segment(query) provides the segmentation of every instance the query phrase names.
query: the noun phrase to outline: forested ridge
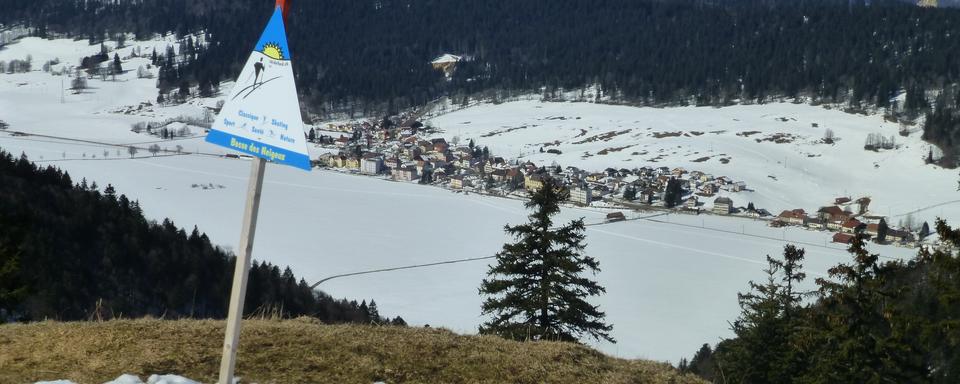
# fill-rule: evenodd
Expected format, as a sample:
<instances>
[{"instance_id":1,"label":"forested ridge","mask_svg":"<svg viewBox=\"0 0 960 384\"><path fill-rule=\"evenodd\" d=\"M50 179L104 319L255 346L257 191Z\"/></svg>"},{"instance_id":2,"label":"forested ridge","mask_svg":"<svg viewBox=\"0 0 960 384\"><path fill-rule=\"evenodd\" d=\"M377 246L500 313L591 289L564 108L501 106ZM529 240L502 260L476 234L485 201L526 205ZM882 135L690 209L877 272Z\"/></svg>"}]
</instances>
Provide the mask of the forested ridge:
<instances>
[{"instance_id":1,"label":"forested ridge","mask_svg":"<svg viewBox=\"0 0 960 384\"><path fill-rule=\"evenodd\" d=\"M730 325L736 336L722 341L714 347L705 343L690 361L680 361L681 370L695 373L714 383L960 383L960 254L960 230L952 228L943 220L937 220L936 231L943 243L936 247L925 247L911 260L883 260L881 255L869 252L864 240L857 238L848 249L852 258L829 269L828 276L816 278L817 290L811 292L799 288L807 276L803 269L804 250L788 244L781 259L768 257L769 267L765 279L749 284L750 290L738 296L742 314Z\"/></svg>"},{"instance_id":2,"label":"forested ridge","mask_svg":"<svg viewBox=\"0 0 960 384\"><path fill-rule=\"evenodd\" d=\"M226 315L235 261L234 257L212 243L196 227L189 233L166 219L159 224L143 217L139 203L117 193L112 186L72 180L68 174L54 167L39 168L25 157L16 158L0 150L0 320L73 320L123 318L147 316L174 318L222 318ZM313 291L304 280L296 278L289 268L282 269L265 262L256 262L251 270L244 313L271 316L313 316L327 322L388 322L379 315L375 303L336 300L323 293Z\"/></svg>"},{"instance_id":3,"label":"forested ridge","mask_svg":"<svg viewBox=\"0 0 960 384\"><path fill-rule=\"evenodd\" d=\"M500 98L534 92L556 99L562 90L575 92L596 85L605 101L647 105L721 105L798 98L804 102L837 104L855 111L875 109L908 122L930 113L924 138L943 146L949 156L960 141L957 113L960 108L960 64L960 10L924 8L894 0L538 0L520 1L494 0L452 1L424 0L327 0L294 2L288 29L304 108L321 116L347 111L366 116L418 106L442 96L451 96L458 104L466 97ZM208 85L234 77L270 14L272 0L152 0L130 1L84 0L5 0L0 23L27 22L41 35L64 33L96 43L120 32L133 32L141 39L169 30L183 35L203 29L213 43L175 66L159 82L162 93L188 85ZM447 52L465 56L450 81L428 64L433 58Z\"/></svg>"}]
</instances>

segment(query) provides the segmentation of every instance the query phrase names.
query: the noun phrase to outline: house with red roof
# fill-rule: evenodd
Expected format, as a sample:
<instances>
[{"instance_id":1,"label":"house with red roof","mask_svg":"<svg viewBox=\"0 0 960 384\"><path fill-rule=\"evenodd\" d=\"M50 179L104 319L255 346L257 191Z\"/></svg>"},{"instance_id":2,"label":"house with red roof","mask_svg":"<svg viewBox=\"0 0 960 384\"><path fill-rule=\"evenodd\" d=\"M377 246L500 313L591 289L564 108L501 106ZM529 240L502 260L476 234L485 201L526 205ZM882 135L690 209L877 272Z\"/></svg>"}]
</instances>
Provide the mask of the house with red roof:
<instances>
[{"instance_id":1,"label":"house with red roof","mask_svg":"<svg viewBox=\"0 0 960 384\"><path fill-rule=\"evenodd\" d=\"M866 226L860 221L854 218L850 218L842 224L841 228L841 232L846 233L852 234L861 232Z\"/></svg>"},{"instance_id":2,"label":"house with red roof","mask_svg":"<svg viewBox=\"0 0 960 384\"><path fill-rule=\"evenodd\" d=\"M817 217L825 221L834 221L843 222L850 218L850 214L846 212L838 206L826 206L819 209L817 213Z\"/></svg>"},{"instance_id":3,"label":"house with red roof","mask_svg":"<svg viewBox=\"0 0 960 384\"><path fill-rule=\"evenodd\" d=\"M833 235L833 237L832 241L836 243L847 244L853 243L852 242L854 238L854 235L845 233L842 233L838 232Z\"/></svg>"},{"instance_id":4,"label":"house with red roof","mask_svg":"<svg viewBox=\"0 0 960 384\"><path fill-rule=\"evenodd\" d=\"M802 209L795 209L793 210L787 210L783 211L779 216L778 214L777 220L787 224L802 225L807 217L806 212Z\"/></svg>"}]
</instances>

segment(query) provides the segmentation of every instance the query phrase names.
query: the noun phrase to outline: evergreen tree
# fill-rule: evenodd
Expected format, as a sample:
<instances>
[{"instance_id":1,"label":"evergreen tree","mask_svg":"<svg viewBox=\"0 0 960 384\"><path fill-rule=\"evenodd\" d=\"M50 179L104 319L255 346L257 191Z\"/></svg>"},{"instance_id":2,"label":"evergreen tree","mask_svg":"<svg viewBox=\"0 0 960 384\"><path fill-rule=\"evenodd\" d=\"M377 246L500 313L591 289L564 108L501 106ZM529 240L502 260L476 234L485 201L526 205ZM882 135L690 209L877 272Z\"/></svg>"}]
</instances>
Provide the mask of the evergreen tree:
<instances>
[{"instance_id":1,"label":"evergreen tree","mask_svg":"<svg viewBox=\"0 0 960 384\"><path fill-rule=\"evenodd\" d=\"M0 310L16 307L26 295L28 290L20 264L20 259L19 252L13 250L5 236L0 237ZM4 322L5 320L2 312L0 312L0 323Z\"/></svg>"},{"instance_id":2,"label":"evergreen tree","mask_svg":"<svg viewBox=\"0 0 960 384\"><path fill-rule=\"evenodd\" d=\"M916 261L930 266L923 282L929 282L929 296L917 304L925 313L915 309L916 316L902 318L904 322L923 323L919 340L926 348L932 378L935 383L953 383L960 382L960 346L960 337L957 336L956 327L960 320L960 256L954 252L960 248L960 230L953 230L943 219L938 219L935 224L936 231L945 244L949 244L952 248L937 248L928 257L918 256Z\"/></svg>"},{"instance_id":3,"label":"evergreen tree","mask_svg":"<svg viewBox=\"0 0 960 384\"><path fill-rule=\"evenodd\" d=\"M582 274L599 272L599 264L594 258L583 255L585 234L583 219L575 220L554 230L551 217L560 212L559 203L568 198L568 193L547 182L544 187L532 192L526 207L533 210L528 223L514 226L505 225L505 231L518 241L506 244L497 255L497 264L491 267L480 288L480 293L486 297L482 305L482 313L492 317L480 327L480 332L521 340L554 340L575 341L584 336L615 342L609 334L613 327L603 322L605 314L584 299L606 292L603 287Z\"/></svg>"},{"instance_id":4,"label":"evergreen tree","mask_svg":"<svg viewBox=\"0 0 960 384\"><path fill-rule=\"evenodd\" d=\"M696 373L714 382L749 383L780 382L807 383L847 382L880 383L960 383L960 340L957 336L956 327L960 314L960 259L953 254L960 244L960 230L951 229L942 219L936 225L938 234L945 247L922 247L913 261L879 263L878 256L867 253L861 236L851 246L855 263L840 265L830 270L832 279L818 279L820 298L810 306L800 307L800 292L788 294L792 289L788 281L799 282L802 275L790 272L790 259L799 260L803 254L787 249L783 261L770 260L771 264L784 276L778 282L771 279L746 302L744 314L735 323L737 337L722 341L713 355L716 364L709 366L724 374L721 381L711 380L713 373ZM782 314L775 312L774 286L781 291ZM785 330L789 334L786 352L779 340ZM776 356L787 356L786 361L777 361ZM774 327L782 321L786 328ZM694 372L688 362L687 371Z\"/></svg>"},{"instance_id":5,"label":"evergreen tree","mask_svg":"<svg viewBox=\"0 0 960 384\"><path fill-rule=\"evenodd\" d=\"M203 78L198 84L198 92L201 97L212 97L214 93L213 94L212 86L209 80Z\"/></svg>"},{"instance_id":6,"label":"evergreen tree","mask_svg":"<svg viewBox=\"0 0 960 384\"><path fill-rule=\"evenodd\" d=\"M682 373L688 373L689 371L689 363L687 359L685 358L681 358L678 364L677 369Z\"/></svg>"},{"instance_id":7,"label":"evergreen tree","mask_svg":"<svg viewBox=\"0 0 960 384\"><path fill-rule=\"evenodd\" d=\"M371 318L369 309L365 300L363 300L360 305L359 308L361 315L362 313L363 321L365 322L369 322Z\"/></svg>"},{"instance_id":8,"label":"evergreen tree","mask_svg":"<svg viewBox=\"0 0 960 384\"><path fill-rule=\"evenodd\" d=\"M784 258L780 260L767 256L768 267L765 271L768 281L764 284L749 282L752 292L737 295L742 311L740 316L731 326L737 337L720 344L716 352L724 370L726 379L738 383L787 383L802 373L805 362L795 347L798 337L795 330L800 328L800 322L796 315L800 308L801 293L795 291L795 286L806 277L801 270L805 251L790 244L784 248Z\"/></svg>"},{"instance_id":9,"label":"evergreen tree","mask_svg":"<svg viewBox=\"0 0 960 384\"><path fill-rule=\"evenodd\" d=\"M881 265L877 254L867 252L862 236L856 236L848 249L854 259L853 264L840 264L828 270L831 279L817 278L822 307L818 315L820 324L813 336L819 347L810 370L812 380L816 382L856 382L869 383L898 382L913 382L926 375L927 368L917 362L919 353L895 332L889 319L895 315L887 300L893 293L884 289L884 282L894 264Z\"/></svg>"},{"instance_id":10,"label":"evergreen tree","mask_svg":"<svg viewBox=\"0 0 960 384\"><path fill-rule=\"evenodd\" d=\"M637 191L636 187L632 185L628 185L625 189L624 191L623 198L630 201L635 200L637 197Z\"/></svg>"},{"instance_id":11,"label":"evergreen tree","mask_svg":"<svg viewBox=\"0 0 960 384\"><path fill-rule=\"evenodd\" d=\"M429 184L433 182L432 171L432 170L425 168L424 168L421 175L419 182L419 184Z\"/></svg>"},{"instance_id":12,"label":"evergreen tree","mask_svg":"<svg viewBox=\"0 0 960 384\"><path fill-rule=\"evenodd\" d=\"M682 187L679 180L673 177L671 177L668 181L665 188L664 199L664 203L667 208L671 208L682 204L683 200L683 196Z\"/></svg>"},{"instance_id":13,"label":"evergreen tree","mask_svg":"<svg viewBox=\"0 0 960 384\"><path fill-rule=\"evenodd\" d=\"M783 260L772 259L767 257L772 266L782 271L782 275L780 284L782 292L781 299L785 317L791 321L801 304L803 296L807 296L808 292L802 292L797 290L797 286L806 278L806 273L802 272L803 265L802 263L805 257L805 250L792 245L786 245L784 248Z\"/></svg>"},{"instance_id":14,"label":"evergreen tree","mask_svg":"<svg viewBox=\"0 0 960 384\"><path fill-rule=\"evenodd\" d=\"M878 225L876 240L880 243L884 243L886 240L886 236L888 232L889 228L885 220L882 217Z\"/></svg>"},{"instance_id":15,"label":"evergreen tree","mask_svg":"<svg viewBox=\"0 0 960 384\"><path fill-rule=\"evenodd\" d=\"M112 71L114 74L118 74L123 72L123 70L121 62L118 54L115 53L112 66Z\"/></svg>"},{"instance_id":16,"label":"evergreen tree","mask_svg":"<svg viewBox=\"0 0 960 384\"><path fill-rule=\"evenodd\" d=\"M380 323L381 319L376 302L374 301L376 300L371 299L369 306L368 305L369 318L371 322L375 322Z\"/></svg>"},{"instance_id":17,"label":"evergreen tree","mask_svg":"<svg viewBox=\"0 0 960 384\"><path fill-rule=\"evenodd\" d=\"M111 198L115 198L116 196L115 188L111 185L113 184L108 184L104 191L104 195Z\"/></svg>"},{"instance_id":18,"label":"evergreen tree","mask_svg":"<svg viewBox=\"0 0 960 384\"><path fill-rule=\"evenodd\" d=\"M190 96L190 84L189 82L185 80L181 80L179 87L178 94L179 99L182 101L186 99L186 98Z\"/></svg>"},{"instance_id":19,"label":"evergreen tree","mask_svg":"<svg viewBox=\"0 0 960 384\"><path fill-rule=\"evenodd\" d=\"M714 382L718 379L716 363L714 360L714 352L709 344L703 344L690 361L687 368L687 373L691 373L701 377L710 382Z\"/></svg>"}]
</instances>

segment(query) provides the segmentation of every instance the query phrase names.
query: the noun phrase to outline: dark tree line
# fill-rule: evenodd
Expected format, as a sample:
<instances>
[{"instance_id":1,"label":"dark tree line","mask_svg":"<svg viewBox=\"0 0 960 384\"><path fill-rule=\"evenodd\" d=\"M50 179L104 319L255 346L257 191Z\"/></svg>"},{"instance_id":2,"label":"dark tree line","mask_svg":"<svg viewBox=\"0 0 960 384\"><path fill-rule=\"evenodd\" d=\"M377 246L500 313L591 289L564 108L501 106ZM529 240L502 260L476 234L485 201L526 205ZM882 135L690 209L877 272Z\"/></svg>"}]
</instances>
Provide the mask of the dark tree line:
<instances>
[{"instance_id":1,"label":"dark tree line","mask_svg":"<svg viewBox=\"0 0 960 384\"><path fill-rule=\"evenodd\" d=\"M85 179L76 184L68 174L52 167L38 167L24 157L16 158L0 150L0 320L38 320L42 319L79 320L99 318L154 316L172 318L222 318L226 314L235 260L233 256L215 246L196 228L188 232L166 219L161 223L149 221L143 216L139 203L117 193L110 184L100 192L95 182L89 186ZM293 316L308 315L329 322L389 322L378 314L375 303L338 300L310 288L306 281L296 278L290 269L260 261L251 268L245 314Z\"/></svg>"},{"instance_id":2,"label":"dark tree line","mask_svg":"<svg viewBox=\"0 0 960 384\"><path fill-rule=\"evenodd\" d=\"M804 250L787 245L782 259L768 258L767 280L761 284L750 282L751 291L740 295L741 316L731 325L736 337L720 342L715 349L705 344L689 362L681 361L680 368L700 375L710 381L720 383L960 383L960 338L957 327L960 322L960 255L955 254L960 242L960 231L950 227L942 220L937 220L937 231L945 246L937 249L922 249L914 259L907 261L881 261L879 255L868 252L862 239L856 238L849 249L853 259L829 269L829 277L817 279L818 291L802 293L797 286L806 277L802 270ZM812 296L815 300L805 303L802 296Z\"/></svg>"}]
</instances>

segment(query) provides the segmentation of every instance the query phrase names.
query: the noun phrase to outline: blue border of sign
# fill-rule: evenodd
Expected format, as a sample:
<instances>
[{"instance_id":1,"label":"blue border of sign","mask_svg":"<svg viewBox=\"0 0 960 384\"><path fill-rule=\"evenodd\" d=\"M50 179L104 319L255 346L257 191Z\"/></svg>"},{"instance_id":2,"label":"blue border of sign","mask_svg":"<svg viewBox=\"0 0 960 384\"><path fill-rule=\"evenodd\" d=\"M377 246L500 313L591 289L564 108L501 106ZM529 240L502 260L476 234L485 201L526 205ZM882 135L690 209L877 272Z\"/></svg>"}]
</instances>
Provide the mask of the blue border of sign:
<instances>
[{"instance_id":1,"label":"blue border of sign","mask_svg":"<svg viewBox=\"0 0 960 384\"><path fill-rule=\"evenodd\" d=\"M286 36L285 26L283 22L282 12L281 8L277 7L263 32L254 49L256 52L263 52L265 45L269 43L277 44L281 50L283 56L282 60L288 61L293 59L290 52Z\"/></svg>"},{"instance_id":2,"label":"blue border of sign","mask_svg":"<svg viewBox=\"0 0 960 384\"><path fill-rule=\"evenodd\" d=\"M299 153L262 143L255 140L234 135L219 130L211 129L206 138L207 142L232 149L240 152L266 159L272 162L292 166L309 171L312 169L308 155Z\"/></svg>"}]
</instances>

